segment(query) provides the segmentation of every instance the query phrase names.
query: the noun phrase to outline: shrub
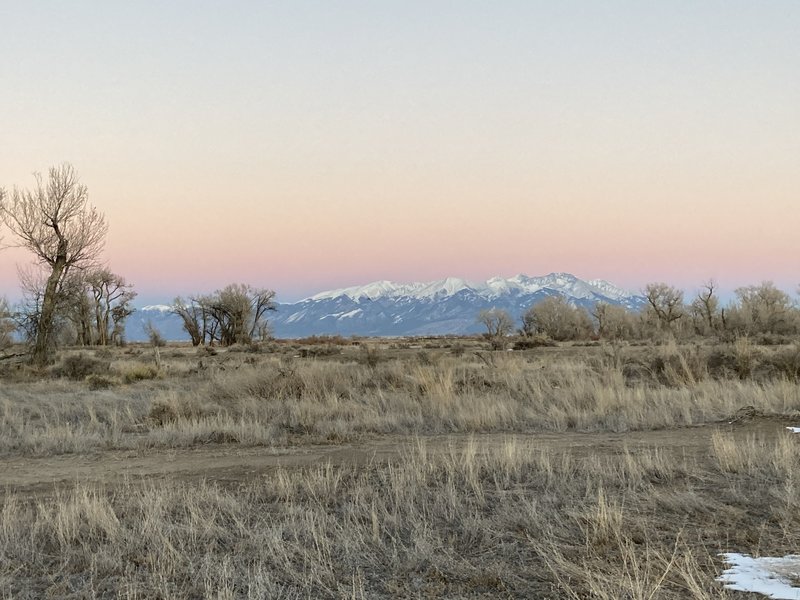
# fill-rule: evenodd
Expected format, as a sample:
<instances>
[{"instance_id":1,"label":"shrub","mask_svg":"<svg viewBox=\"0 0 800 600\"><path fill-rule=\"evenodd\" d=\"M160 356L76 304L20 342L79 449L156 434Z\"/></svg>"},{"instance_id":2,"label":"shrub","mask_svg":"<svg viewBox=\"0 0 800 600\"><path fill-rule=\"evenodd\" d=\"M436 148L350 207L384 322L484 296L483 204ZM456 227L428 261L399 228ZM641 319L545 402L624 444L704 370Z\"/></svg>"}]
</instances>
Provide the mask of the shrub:
<instances>
[{"instance_id":1,"label":"shrub","mask_svg":"<svg viewBox=\"0 0 800 600\"><path fill-rule=\"evenodd\" d=\"M295 343L299 345L309 345L313 346L324 345L346 346L353 345L354 341L343 337L339 335L313 335L308 337L295 340Z\"/></svg>"},{"instance_id":2,"label":"shrub","mask_svg":"<svg viewBox=\"0 0 800 600\"><path fill-rule=\"evenodd\" d=\"M704 378L707 373L706 361L702 359L698 347L691 351L686 351L668 343L656 356L652 358L649 365L651 372L658 382L669 387L679 387L684 385L696 383Z\"/></svg>"},{"instance_id":3,"label":"shrub","mask_svg":"<svg viewBox=\"0 0 800 600\"><path fill-rule=\"evenodd\" d=\"M715 349L708 355L706 363L709 374L716 379L725 379L735 377L739 377L739 372L737 360L735 355L731 349Z\"/></svg>"},{"instance_id":4,"label":"shrub","mask_svg":"<svg viewBox=\"0 0 800 600\"><path fill-rule=\"evenodd\" d=\"M109 372L110 366L109 362L93 358L82 353L75 355L70 355L63 358L60 364L56 366L53 370L54 375L67 378L71 380L78 381L84 380L89 376L93 374L105 374Z\"/></svg>"},{"instance_id":5,"label":"shrub","mask_svg":"<svg viewBox=\"0 0 800 600\"><path fill-rule=\"evenodd\" d=\"M151 345L158 348L166 346L166 341L163 337L161 333L155 325L150 321L145 324L144 328L149 340Z\"/></svg>"},{"instance_id":6,"label":"shrub","mask_svg":"<svg viewBox=\"0 0 800 600\"><path fill-rule=\"evenodd\" d=\"M797 381L800 377L800 346L795 346L790 348L780 349L773 353L764 356L758 368L759 372L766 372L773 377L784 377L792 381Z\"/></svg>"},{"instance_id":7,"label":"shrub","mask_svg":"<svg viewBox=\"0 0 800 600\"><path fill-rule=\"evenodd\" d=\"M116 382L111 378L107 376L95 373L90 375L86 377L86 381L90 390L101 390L111 388Z\"/></svg>"},{"instance_id":8,"label":"shrub","mask_svg":"<svg viewBox=\"0 0 800 600\"><path fill-rule=\"evenodd\" d=\"M375 368L382 360L382 356L379 350L372 346L366 344L362 344L359 358L359 362L371 368Z\"/></svg>"},{"instance_id":9,"label":"shrub","mask_svg":"<svg viewBox=\"0 0 800 600\"><path fill-rule=\"evenodd\" d=\"M453 356L458 357L463 356L465 352L465 348L462 344L458 343L454 343L450 348L450 352Z\"/></svg>"},{"instance_id":10,"label":"shrub","mask_svg":"<svg viewBox=\"0 0 800 600\"><path fill-rule=\"evenodd\" d=\"M524 350L542 347L550 347L558 345L546 336L544 335L532 335L530 336L523 336L518 338L514 341L513 348L515 350Z\"/></svg>"},{"instance_id":11,"label":"shrub","mask_svg":"<svg viewBox=\"0 0 800 600\"><path fill-rule=\"evenodd\" d=\"M159 399L155 399L152 404L148 416L148 421L157 426L163 426L167 424L172 423L178 420L179 414L177 407L173 403Z\"/></svg>"},{"instance_id":12,"label":"shrub","mask_svg":"<svg viewBox=\"0 0 800 600\"><path fill-rule=\"evenodd\" d=\"M109 360L113 358L113 353L110 348L106 347L97 348L94 352L95 358Z\"/></svg>"},{"instance_id":13,"label":"shrub","mask_svg":"<svg viewBox=\"0 0 800 600\"><path fill-rule=\"evenodd\" d=\"M124 370L121 374L124 382L129 384L137 381L155 379L161 377L162 375L161 371L154 365L142 364L138 364Z\"/></svg>"},{"instance_id":14,"label":"shrub","mask_svg":"<svg viewBox=\"0 0 800 600\"><path fill-rule=\"evenodd\" d=\"M322 356L329 356L340 355L343 349L339 346L330 344L316 346L304 347L299 348L298 352L300 357L306 358L310 357L311 358Z\"/></svg>"}]
</instances>

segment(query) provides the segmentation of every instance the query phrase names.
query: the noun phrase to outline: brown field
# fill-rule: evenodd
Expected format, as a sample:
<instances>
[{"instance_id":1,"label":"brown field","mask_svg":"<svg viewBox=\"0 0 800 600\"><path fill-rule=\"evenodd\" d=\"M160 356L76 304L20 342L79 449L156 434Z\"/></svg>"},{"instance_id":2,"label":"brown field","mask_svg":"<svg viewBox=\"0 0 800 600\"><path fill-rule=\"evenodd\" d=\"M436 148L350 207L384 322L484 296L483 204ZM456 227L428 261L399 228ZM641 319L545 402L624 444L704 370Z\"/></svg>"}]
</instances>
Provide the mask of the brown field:
<instances>
[{"instance_id":1,"label":"brown field","mask_svg":"<svg viewBox=\"0 0 800 600\"><path fill-rule=\"evenodd\" d=\"M784 429L800 423L800 352L796 346L757 347L743 339L731 345L661 346L564 345L494 353L479 339L430 338L393 340L312 340L210 350L178 346L64 350L48 372L33 372L13 358L0 361L0 587L3 598L750 598L756 595L727 591L714 579L722 572L721 551L778 556L797 551L800 531L800 439Z\"/></svg>"}]
</instances>

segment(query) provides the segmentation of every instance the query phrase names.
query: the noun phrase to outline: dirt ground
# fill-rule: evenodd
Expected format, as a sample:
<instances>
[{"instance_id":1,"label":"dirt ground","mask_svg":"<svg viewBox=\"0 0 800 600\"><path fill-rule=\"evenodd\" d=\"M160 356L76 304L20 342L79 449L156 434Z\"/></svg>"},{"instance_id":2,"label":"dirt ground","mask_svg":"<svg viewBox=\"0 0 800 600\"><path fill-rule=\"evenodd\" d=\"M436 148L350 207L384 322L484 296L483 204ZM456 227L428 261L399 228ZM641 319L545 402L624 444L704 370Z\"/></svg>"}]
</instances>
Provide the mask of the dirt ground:
<instances>
[{"instance_id":1,"label":"dirt ground","mask_svg":"<svg viewBox=\"0 0 800 600\"><path fill-rule=\"evenodd\" d=\"M420 442L431 453L446 453L459 450L472 440L478 449L501 444L511 436L530 450L547 449L556 452L568 452L578 458L592 454L616 454L626 451L635 452L637 448L657 449L668 454L687 456L701 462L711 455L712 436L716 432L731 433L744 441L751 438L768 439L777 436L793 435L785 427L800 423L787 417L756 417L732 423L726 422L670 430L618 433L577 433L573 432L513 434L466 434L417 437L399 436L383 436L354 443L277 448L242 448L236 445L212 444L186 449L139 451L110 451L99 453L45 457L13 457L0 459L0 494L33 495L48 495L59 488L81 483L99 484L107 487L159 479L170 481L212 481L224 486L246 485L261 476L279 468L302 468L327 463L340 465L390 461Z\"/></svg>"}]
</instances>

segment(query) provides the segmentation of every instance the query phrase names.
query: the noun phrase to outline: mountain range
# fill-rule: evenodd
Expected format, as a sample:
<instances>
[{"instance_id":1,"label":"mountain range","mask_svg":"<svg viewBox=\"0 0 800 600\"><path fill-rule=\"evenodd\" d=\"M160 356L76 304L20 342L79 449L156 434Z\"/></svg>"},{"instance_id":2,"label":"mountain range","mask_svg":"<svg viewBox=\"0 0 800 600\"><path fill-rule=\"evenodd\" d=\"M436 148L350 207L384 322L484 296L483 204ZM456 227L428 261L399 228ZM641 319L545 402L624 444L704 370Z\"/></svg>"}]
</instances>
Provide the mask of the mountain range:
<instances>
[{"instance_id":1,"label":"mountain range","mask_svg":"<svg viewBox=\"0 0 800 600\"><path fill-rule=\"evenodd\" d=\"M483 328L475 319L481 310L495 307L506 310L517 320L530 307L549 296L560 295L573 305L590 309L598 302L605 302L636 311L644 307L644 297L626 291L604 280L582 280L568 273L553 273L540 277L519 275L509 278L496 277L477 283L453 277L427 283L401 283L378 281L365 285L326 291L293 303L278 303L276 311L268 315L275 337L291 338L315 335L404 336L423 335L468 334L481 332ZM181 321L166 304L141 307L127 320L126 332L128 341L145 340L144 326L149 320L168 340L187 340Z\"/></svg>"}]
</instances>

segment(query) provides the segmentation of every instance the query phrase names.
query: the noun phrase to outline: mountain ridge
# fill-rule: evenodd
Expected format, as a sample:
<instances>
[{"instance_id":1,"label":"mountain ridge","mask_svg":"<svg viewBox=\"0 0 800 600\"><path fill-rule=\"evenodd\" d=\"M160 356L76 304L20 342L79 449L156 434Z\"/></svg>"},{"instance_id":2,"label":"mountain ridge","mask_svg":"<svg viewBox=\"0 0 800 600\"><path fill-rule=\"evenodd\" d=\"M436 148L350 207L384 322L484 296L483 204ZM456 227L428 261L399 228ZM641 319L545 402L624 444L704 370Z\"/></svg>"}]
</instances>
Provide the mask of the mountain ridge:
<instances>
[{"instance_id":1,"label":"mountain ridge","mask_svg":"<svg viewBox=\"0 0 800 600\"><path fill-rule=\"evenodd\" d=\"M569 273L557 272L535 277L519 274L508 278L492 277L480 283L454 277L426 282L402 283L380 280L362 285L323 291L293 303L278 303L276 312L270 313L269 319L276 337L292 338L313 335L349 335L380 336L469 334L481 332L481 327L475 319L482 309L495 308L507 310L517 321L529 307L550 296L561 295L573 305L591 309L596 302L605 302L638 311L644 306L645 299L602 279L583 280ZM168 340L188 339L177 316L170 313L168 305L151 305L138 310L129 320L125 331L131 341L145 340L144 325L150 320Z\"/></svg>"}]
</instances>

